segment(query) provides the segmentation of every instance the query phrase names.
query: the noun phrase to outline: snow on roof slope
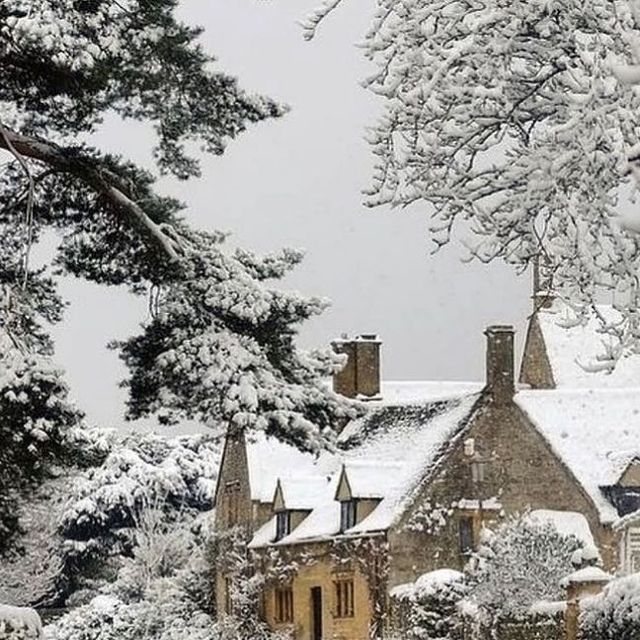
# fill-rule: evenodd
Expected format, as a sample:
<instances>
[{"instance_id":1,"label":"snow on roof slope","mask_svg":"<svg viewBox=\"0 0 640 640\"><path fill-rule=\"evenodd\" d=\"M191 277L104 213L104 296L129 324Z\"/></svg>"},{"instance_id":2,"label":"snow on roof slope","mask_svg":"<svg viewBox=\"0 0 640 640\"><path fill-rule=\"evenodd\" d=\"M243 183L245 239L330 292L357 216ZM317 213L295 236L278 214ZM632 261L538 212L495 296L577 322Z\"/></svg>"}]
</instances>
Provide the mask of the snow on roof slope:
<instances>
[{"instance_id":1,"label":"snow on roof slope","mask_svg":"<svg viewBox=\"0 0 640 640\"><path fill-rule=\"evenodd\" d=\"M640 354L628 355L620 359L612 370L606 369L594 370L601 366L606 344L613 344L612 339L601 332L602 322L592 310L586 320L580 320L567 304L559 300L554 300L550 308L540 310L537 314L554 380L557 388L583 388L604 387L608 388L631 387L640 387ZM609 305L597 305L597 312L607 324L614 324L620 321L620 314Z\"/></svg>"},{"instance_id":2,"label":"snow on roof slope","mask_svg":"<svg viewBox=\"0 0 640 640\"><path fill-rule=\"evenodd\" d=\"M394 523L420 483L432 470L443 454L444 449L463 428L478 396L474 394L446 402L439 402L424 406L385 407L368 419L362 420L359 431L350 434L345 446L351 443L360 443L345 455L352 460L365 459L401 463L401 471L389 475L384 498L372 513L346 533L361 533L386 529Z\"/></svg>"},{"instance_id":3,"label":"snow on roof slope","mask_svg":"<svg viewBox=\"0 0 640 640\"><path fill-rule=\"evenodd\" d=\"M640 389L575 389L571 390L546 390L522 391L515 395L515 401L524 411L555 452L571 471L598 508L602 523L610 523L619 519L616 510L599 488L614 485L633 458L640 455Z\"/></svg>"},{"instance_id":4,"label":"snow on roof slope","mask_svg":"<svg viewBox=\"0 0 640 640\"><path fill-rule=\"evenodd\" d=\"M305 475L318 475L320 467L316 459L312 454L302 452L295 448L261 432L252 432L247 438L247 458L252 500L258 500L262 502L272 502L278 478L293 472Z\"/></svg>"},{"instance_id":5,"label":"snow on roof slope","mask_svg":"<svg viewBox=\"0 0 640 640\"><path fill-rule=\"evenodd\" d=\"M587 520L583 514L578 512L554 510L538 509L530 512L529 517L534 521L544 524L548 523L552 525L559 534L565 536L573 536L582 542L585 547L597 547Z\"/></svg>"},{"instance_id":6,"label":"snow on roof slope","mask_svg":"<svg viewBox=\"0 0 640 640\"><path fill-rule=\"evenodd\" d=\"M366 459L368 460L345 460L344 465L344 469L351 492L352 497L362 499L374 499L383 498L386 493L389 477L394 474L402 472L403 464L399 462L391 462Z\"/></svg>"},{"instance_id":7,"label":"snow on roof slope","mask_svg":"<svg viewBox=\"0 0 640 640\"><path fill-rule=\"evenodd\" d=\"M280 484L286 509L297 510L305 510L313 508L317 500L318 496L326 492L331 477L327 475L301 476L296 475L294 476L285 476L280 478Z\"/></svg>"},{"instance_id":8,"label":"snow on roof slope","mask_svg":"<svg viewBox=\"0 0 640 640\"><path fill-rule=\"evenodd\" d=\"M484 383L476 382L440 381L381 381L381 398L378 402L391 405L410 404L421 402L431 402L449 399L466 394L480 392Z\"/></svg>"},{"instance_id":9,"label":"snow on roof slope","mask_svg":"<svg viewBox=\"0 0 640 640\"><path fill-rule=\"evenodd\" d=\"M282 545L326 538L340 533L340 504L335 498L343 464L351 487L361 497L374 497L382 499L380 503L362 522L345 532L346 535L386 530L401 513L412 492L434 467L445 447L463 427L478 397L474 394L451 400L413 406L409 405L392 406L378 405L362 418L347 426L339 437L340 451L332 458L321 459L317 465L325 469L334 468L330 481L320 486L313 510L291 533L275 544ZM275 536L273 525L268 523L256 533L251 543L252 548L268 544Z\"/></svg>"}]
</instances>

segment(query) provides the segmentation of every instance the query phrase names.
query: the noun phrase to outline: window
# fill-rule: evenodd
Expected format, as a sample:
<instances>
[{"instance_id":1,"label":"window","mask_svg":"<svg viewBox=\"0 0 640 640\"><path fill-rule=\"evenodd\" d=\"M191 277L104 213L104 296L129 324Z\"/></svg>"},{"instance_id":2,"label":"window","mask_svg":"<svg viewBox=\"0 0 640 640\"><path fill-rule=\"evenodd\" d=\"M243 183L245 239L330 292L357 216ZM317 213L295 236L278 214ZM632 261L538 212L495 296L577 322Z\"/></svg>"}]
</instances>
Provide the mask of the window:
<instances>
[{"instance_id":1,"label":"window","mask_svg":"<svg viewBox=\"0 0 640 640\"><path fill-rule=\"evenodd\" d=\"M226 614L230 614L232 610L232 603L231 594L232 586L230 578L224 578L224 611Z\"/></svg>"},{"instance_id":2,"label":"window","mask_svg":"<svg viewBox=\"0 0 640 640\"><path fill-rule=\"evenodd\" d=\"M276 540L280 540L290 533L290 513L287 511L282 511L277 513L276 518Z\"/></svg>"},{"instance_id":3,"label":"window","mask_svg":"<svg viewBox=\"0 0 640 640\"><path fill-rule=\"evenodd\" d=\"M277 588L275 591L275 621L278 623L289 623L293 621L293 593L291 587L286 587L284 588Z\"/></svg>"},{"instance_id":4,"label":"window","mask_svg":"<svg viewBox=\"0 0 640 640\"><path fill-rule=\"evenodd\" d=\"M239 502L240 484L237 480L233 482L228 482L225 487L227 514L227 523L232 526L238 523L239 517Z\"/></svg>"},{"instance_id":5,"label":"window","mask_svg":"<svg viewBox=\"0 0 640 640\"><path fill-rule=\"evenodd\" d=\"M640 528L636 527L630 527L627 532L627 554L626 570L630 573L636 573L640 571Z\"/></svg>"},{"instance_id":6,"label":"window","mask_svg":"<svg viewBox=\"0 0 640 640\"><path fill-rule=\"evenodd\" d=\"M341 502L341 520L340 531L343 532L352 527L356 524L356 500L350 500Z\"/></svg>"},{"instance_id":7,"label":"window","mask_svg":"<svg viewBox=\"0 0 640 640\"><path fill-rule=\"evenodd\" d=\"M473 519L470 517L461 517L459 521L459 535L460 549L461 553L466 554L471 553L474 547L473 540Z\"/></svg>"},{"instance_id":8,"label":"window","mask_svg":"<svg viewBox=\"0 0 640 640\"><path fill-rule=\"evenodd\" d=\"M335 610L337 618L350 618L354 616L354 584L352 579L341 579L334 583L335 587L336 605Z\"/></svg>"}]
</instances>

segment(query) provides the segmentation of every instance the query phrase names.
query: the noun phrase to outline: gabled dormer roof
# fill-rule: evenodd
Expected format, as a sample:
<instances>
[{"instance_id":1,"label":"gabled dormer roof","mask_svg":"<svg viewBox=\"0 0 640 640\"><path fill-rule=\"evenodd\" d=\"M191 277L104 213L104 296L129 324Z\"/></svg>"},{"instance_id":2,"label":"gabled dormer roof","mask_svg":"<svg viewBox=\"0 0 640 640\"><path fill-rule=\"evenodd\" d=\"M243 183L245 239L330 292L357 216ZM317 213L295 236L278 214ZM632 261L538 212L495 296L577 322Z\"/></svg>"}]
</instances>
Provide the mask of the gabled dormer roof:
<instances>
[{"instance_id":1,"label":"gabled dormer roof","mask_svg":"<svg viewBox=\"0 0 640 640\"><path fill-rule=\"evenodd\" d=\"M283 477L278 479L276 489L273 500L273 505L274 511L291 510L297 510L301 511L312 510L316 503L319 496L326 492L330 480L330 476L311 475L307 476L292 475Z\"/></svg>"},{"instance_id":2,"label":"gabled dormer roof","mask_svg":"<svg viewBox=\"0 0 640 640\"><path fill-rule=\"evenodd\" d=\"M339 501L355 499L382 499L386 495L395 475L401 473L403 466L401 462L389 462L384 460L348 459L342 465L335 497Z\"/></svg>"}]
</instances>

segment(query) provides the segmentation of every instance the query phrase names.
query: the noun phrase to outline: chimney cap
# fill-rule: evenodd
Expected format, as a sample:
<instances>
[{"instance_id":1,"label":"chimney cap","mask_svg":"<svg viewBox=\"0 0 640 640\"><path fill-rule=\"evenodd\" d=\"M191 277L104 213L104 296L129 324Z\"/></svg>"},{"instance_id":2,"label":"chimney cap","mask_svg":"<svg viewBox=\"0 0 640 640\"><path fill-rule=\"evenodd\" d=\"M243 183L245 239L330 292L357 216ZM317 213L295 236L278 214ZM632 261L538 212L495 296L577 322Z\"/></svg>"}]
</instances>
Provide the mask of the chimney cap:
<instances>
[{"instance_id":1,"label":"chimney cap","mask_svg":"<svg viewBox=\"0 0 640 640\"><path fill-rule=\"evenodd\" d=\"M369 333L363 333L359 335L358 335L356 339L360 341L379 342L380 342L379 338L377 334Z\"/></svg>"},{"instance_id":2,"label":"chimney cap","mask_svg":"<svg viewBox=\"0 0 640 640\"><path fill-rule=\"evenodd\" d=\"M514 333L515 331L513 325L490 325L486 327L484 334L502 333Z\"/></svg>"}]
</instances>

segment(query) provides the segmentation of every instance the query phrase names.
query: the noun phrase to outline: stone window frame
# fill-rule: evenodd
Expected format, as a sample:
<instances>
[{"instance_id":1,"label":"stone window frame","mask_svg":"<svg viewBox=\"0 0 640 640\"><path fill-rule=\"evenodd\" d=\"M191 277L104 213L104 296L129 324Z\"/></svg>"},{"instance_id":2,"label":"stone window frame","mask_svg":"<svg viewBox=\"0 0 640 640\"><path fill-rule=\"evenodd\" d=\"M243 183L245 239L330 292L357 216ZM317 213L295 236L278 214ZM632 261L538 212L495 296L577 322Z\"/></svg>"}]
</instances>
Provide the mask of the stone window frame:
<instances>
[{"instance_id":1,"label":"stone window frame","mask_svg":"<svg viewBox=\"0 0 640 640\"><path fill-rule=\"evenodd\" d=\"M334 617L340 619L349 619L355 617L355 586L353 576L349 577L341 577L334 579Z\"/></svg>"},{"instance_id":2,"label":"stone window frame","mask_svg":"<svg viewBox=\"0 0 640 640\"><path fill-rule=\"evenodd\" d=\"M291 585L277 587L274 591L274 619L277 624L285 624L293 622L294 608L294 599L293 590Z\"/></svg>"}]
</instances>

